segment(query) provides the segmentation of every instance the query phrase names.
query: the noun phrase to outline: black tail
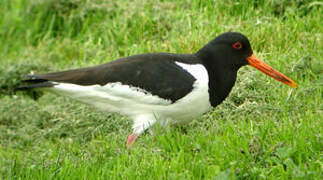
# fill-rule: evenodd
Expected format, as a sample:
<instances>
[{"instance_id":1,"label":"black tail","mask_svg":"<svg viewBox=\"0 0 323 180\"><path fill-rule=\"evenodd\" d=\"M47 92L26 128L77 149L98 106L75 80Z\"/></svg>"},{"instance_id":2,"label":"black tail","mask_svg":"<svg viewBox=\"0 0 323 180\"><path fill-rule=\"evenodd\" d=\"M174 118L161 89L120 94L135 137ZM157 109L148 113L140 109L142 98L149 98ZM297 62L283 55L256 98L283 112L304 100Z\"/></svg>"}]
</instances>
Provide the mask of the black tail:
<instances>
[{"instance_id":1,"label":"black tail","mask_svg":"<svg viewBox=\"0 0 323 180\"><path fill-rule=\"evenodd\" d=\"M15 90L18 91L23 90L27 90L37 88L53 87L55 84L51 82L44 82L40 83L32 83L25 85L18 86Z\"/></svg>"},{"instance_id":2,"label":"black tail","mask_svg":"<svg viewBox=\"0 0 323 180\"><path fill-rule=\"evenodd\" d=\"M40 79L35 75L29 75L27 76L21 80L22 79L17 79L10 81L9 81L3 85L0 85L0 97L6 95L10 95L8 96L15 95L18 91L22 93L20 93L32 98L32 99L36 100L40 97L42 96L43 92L39 91L38 92L38 88L52 87L56 84L45 79Z\"/></svg>"},{"instance_id":3,"label":"black tail","mask_svg":"<svg viewBox=\"0 0 323 180\"><path fill-rule=\"evenodd\" d=\"M41 88L52 87L56 84L52 82L45 79L41 79L36 76L38 75L27 75L27 76L23 78L18 86L14 88L14 92L21 91L23 91L23 95L24 94L30 97L35 100L36 100L42 96L43 94L43 92L42 91L38 91L38 88Z\"/></svg>"},{"instance_id":4,"label":"black tail","mask_svg":"<svg viewBox=\"0 0 323 180\"><path fill-rule=\"evenodd\" d=\"M26 90L37 88L41 88L52 87L56 84L45 79L40 79L36 76L38 75L27 75L26 78L25 78L21 81L21 85L15 88L15 91Z\"/></svg>"}]
</instances>

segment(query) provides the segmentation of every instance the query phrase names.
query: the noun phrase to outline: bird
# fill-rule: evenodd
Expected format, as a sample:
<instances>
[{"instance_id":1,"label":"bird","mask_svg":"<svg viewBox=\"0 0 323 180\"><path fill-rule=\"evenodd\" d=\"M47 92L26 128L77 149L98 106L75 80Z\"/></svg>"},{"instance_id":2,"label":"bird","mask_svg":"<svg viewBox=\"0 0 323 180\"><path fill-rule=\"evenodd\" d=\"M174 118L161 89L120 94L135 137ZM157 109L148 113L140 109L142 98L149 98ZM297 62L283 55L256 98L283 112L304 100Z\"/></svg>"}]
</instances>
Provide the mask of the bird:
<instances>
[{"instance_id":1,"label":"bird","mask_svg":"<svg viewBox=\"0 0 323 180\"><path fill-rule=\"evenodd\" d=\"M126 146L128 147L135 142L138 137L149 128L157 124L165 127L171 125L185 124L200 116L221 103L229 94L235 83L238 70L243 66L248 65L252 66L275 79L291 87L296 88L297 84L287 76L274 69L256 57L246 36L238 32L225 32L216 37L196 52L191 54L155 53L140 54L122 58L100 65L89 67L42 74L30 74L26 76L18 90L40 89L43 91L47 91L72 98L84 103L91 105L102 111L109 113L116 113L127 116L132 120L132 133L127 137Z\"/></svg>"}]
</instances>

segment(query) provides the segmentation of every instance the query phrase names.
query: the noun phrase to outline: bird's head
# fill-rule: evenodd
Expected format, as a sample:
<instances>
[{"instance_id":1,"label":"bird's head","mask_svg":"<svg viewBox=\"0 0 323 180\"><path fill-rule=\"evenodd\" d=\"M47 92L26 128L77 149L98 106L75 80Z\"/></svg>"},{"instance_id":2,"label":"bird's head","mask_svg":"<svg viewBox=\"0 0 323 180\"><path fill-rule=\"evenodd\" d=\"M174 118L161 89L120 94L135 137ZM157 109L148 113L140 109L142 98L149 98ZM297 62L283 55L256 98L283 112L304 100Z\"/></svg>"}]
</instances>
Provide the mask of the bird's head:
<instances>
[{"instance_id":1,"label":"bird's head","mask_svg":"<svg viewBox=\"0 0 323 180\"><path fill-rule=\"evenodd\" d=\"M222 34L218 36L210 42L197 52L197 55L202 58L203 62L207 64L214 64L223 68L228 68L233 70L237 70L241 67L245 65L249 65L254 67L277 80L294 88L298 85L289 78L283 74L266 64L254 55L249 41L247 37L240 33L236 32L228 32Z\"/></svg>"}]
</instances>

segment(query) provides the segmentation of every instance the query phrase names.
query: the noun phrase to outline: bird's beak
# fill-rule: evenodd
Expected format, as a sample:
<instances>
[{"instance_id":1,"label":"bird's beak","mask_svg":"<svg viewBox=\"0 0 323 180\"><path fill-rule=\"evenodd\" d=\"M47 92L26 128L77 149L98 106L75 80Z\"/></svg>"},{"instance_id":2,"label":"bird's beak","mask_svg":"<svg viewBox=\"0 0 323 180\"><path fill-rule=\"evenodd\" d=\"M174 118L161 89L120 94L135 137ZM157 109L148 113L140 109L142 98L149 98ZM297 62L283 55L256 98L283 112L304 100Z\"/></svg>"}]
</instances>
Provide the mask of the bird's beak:
<instances>
[{"instance_id":1,"label":"bird's beak","mask_svg":"<svg viewBox=\"0 0 323 180\"><path fill-rule=\"evenodd\" d=\"M280 81L285 84L294 88L298 87L297 86L297 84L289 78L283 74L269 66L259 59L253 54L251 56L247 57L248 64L258 69L268 75L279 81Z\"/></svg>"}]
</instances>

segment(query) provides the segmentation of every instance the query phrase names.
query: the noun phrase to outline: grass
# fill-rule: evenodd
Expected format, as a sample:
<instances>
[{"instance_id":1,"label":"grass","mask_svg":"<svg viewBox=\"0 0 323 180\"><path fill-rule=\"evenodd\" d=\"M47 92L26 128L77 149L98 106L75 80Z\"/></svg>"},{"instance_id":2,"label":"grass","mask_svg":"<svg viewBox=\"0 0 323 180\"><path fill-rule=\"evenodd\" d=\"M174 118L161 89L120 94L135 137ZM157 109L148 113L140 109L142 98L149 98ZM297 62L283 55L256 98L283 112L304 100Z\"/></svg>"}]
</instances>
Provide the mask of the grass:
<instances>
[{"instance_id":1,"label":"grass","mask_svg":"<svg viewBox=\"0 0 323 180\"><path fill-rule=\"evenodd\" d=\"M323 179L323 143L322 134L323 124L322 87L323 83L322 46L323 18L322 3L318 1L285 0L251 1L174 1L166 0L142 2L138 0L131 1L77 0L66 1L62 0L1 0L0 5L0 87L7 86L7 90L0 89L0 179ZM13 95L12 87L18 83L20 75L32 72L44 72L89 66L106 62L125 56L149 52L161 52L188 53L195 52L215 36L225 31L239 31L248 36L256 55L297 82L300 88L292 89L251 68L245 67L240 70L238 80L231 94L221 105L182 128L171 128L167 131L157 127L155 131L144 134L132 149L125 149L125 141L131 130L131 124L126 117L97 111L92 108L69 99L51 94L44 94L37 102L22 94Z\"/></svg>"}]
</instances>

